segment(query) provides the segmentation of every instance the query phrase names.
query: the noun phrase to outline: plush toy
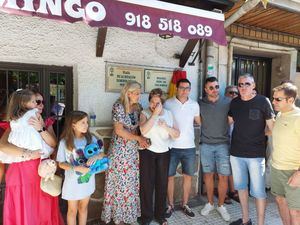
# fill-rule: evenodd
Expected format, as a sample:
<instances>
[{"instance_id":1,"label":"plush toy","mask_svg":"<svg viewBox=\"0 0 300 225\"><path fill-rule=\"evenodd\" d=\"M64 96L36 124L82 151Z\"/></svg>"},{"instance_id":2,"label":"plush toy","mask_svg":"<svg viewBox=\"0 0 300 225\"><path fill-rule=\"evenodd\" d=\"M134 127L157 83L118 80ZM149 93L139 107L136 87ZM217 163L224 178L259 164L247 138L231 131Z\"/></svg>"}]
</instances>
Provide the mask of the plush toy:
<instances>
[{"instance_id":1,"label":"plush toy","mask_svg":"<svg viewBox=\"0 0 300 225\"><path fill-rule=\"evenodd\" d=\"M42 177L46 182L49 179L53 180L54 179L54 175L56 171L57 167L57 165L55 161L51 159L45 159L47 160L42 160L39 165L38 169L38 173L40 177Z\"/></svg>"},{"instance_id":2,"label":"plush toy","mask_svg":"<svg viewBox=\"0 0 300 225\"><path fill-rule=\"evenodd\" d=\"M89 166L90 171L87 174L79 176L78 181L80 183L87 183L89 180L92 174L95 174L100 173L108 169L109 165L109 159L106 157L104 157L101 159L96 160L93 164ZM86 159L88 159L103 152L104 152L103 148L103 142L100 140L99 139L97 143L92 143L86 146L83 152Z\"/></svg>"}]
</instances>

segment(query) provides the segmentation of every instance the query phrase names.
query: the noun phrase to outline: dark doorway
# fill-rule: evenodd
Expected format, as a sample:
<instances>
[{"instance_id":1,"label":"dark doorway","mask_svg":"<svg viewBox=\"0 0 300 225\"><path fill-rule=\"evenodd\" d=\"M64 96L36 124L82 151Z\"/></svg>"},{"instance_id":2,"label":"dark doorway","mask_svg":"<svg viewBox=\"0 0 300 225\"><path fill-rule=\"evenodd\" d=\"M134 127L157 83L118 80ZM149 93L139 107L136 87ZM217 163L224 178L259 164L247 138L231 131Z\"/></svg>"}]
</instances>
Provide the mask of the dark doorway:
<instances>
[{"instance_id":1,"label":"dark doorway","mask_svg":"<svg viewBox=\"0 0 300 225\"><path fill-rule=\"evenodd\" d=\"M0 120L4 120L6 116L6 108L10 94L20 88L30 88L35 87L43 94L45 103L44 114L45 118L52 116L56 121L54 125L54 128L57 135L59 137L64 119L64 115L73 109L73 82L72 67L63 67L42 65L9 63L0 62Z\"/></svg>"},{"instance_id":2,"label":"dark doorway","mask_svg":"<svg viewBox=\"0 0 300 225\"><path fill-rule=\"evenodd\" d=\"M232 72L232 80L233 84L237 85L238 79L239 76L246 73L249 73L253 75L256 83L256 87L259 94L269 97L270 97L271 91L271 67L272 59L268 58L257 57L241 55L234 55L233 57Z\"/></svg>"}]
</instances>

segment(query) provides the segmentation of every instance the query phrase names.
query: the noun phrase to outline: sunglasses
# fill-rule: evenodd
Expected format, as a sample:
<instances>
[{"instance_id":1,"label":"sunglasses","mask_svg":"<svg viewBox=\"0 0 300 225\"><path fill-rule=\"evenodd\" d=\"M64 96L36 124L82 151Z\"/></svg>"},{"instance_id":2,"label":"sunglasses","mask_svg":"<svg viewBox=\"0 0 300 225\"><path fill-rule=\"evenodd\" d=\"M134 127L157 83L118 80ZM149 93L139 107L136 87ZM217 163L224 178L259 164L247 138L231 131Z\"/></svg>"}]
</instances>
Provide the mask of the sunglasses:
<instances>
[{"instance_id":1,"label":"sunglasses","mask_svg":"<svg viewBox=\"0 0 300 225\"><path fill-rule=\"evenodd\" d=\"M216 86L209 86L208 89L212 91L212 90L216 89L217 91L219 89L219 85L214 85Z\"/></svg>"},{"instance_id":2,"label":"sunglasses","mask_svg":"<svg viewBox=\"0 0 300 225\"><path fill-rule=\"evenodd\" d=\"M36 100L37 105L40 105L46 103L44 101L40 100Z\"/></svg>"},{"instance_id":3,"label":"sunglasses","mask_svg":"<svg viewBox=\"0 0 300 225\"><path fill-rule=\"evenodd\" d=\"M243 83L238 83L238 87L250 87L251 85L251 83L247 82Z\"/></svg>"},{"instance_id":4,"label":"sunglasses","mask_svg":"<svg viewBox=\"0 0 300 225\"><path fill-rule=\"evenodd\" d=\"M236 91L229 91L228 93L231 95L238 95L238 92Z\"/></svg>"},{"instance_id":5,"label":"sunglasses","mask_svg":"<svg viewBox=\"0 0 300 225\"><path fill-rule=\"evenodd\" d=\"M289 98L279 97L277 98L273 98L274 101L279 102L284 101L282 100L287 100Z\"/></svg>"}]
</instances>

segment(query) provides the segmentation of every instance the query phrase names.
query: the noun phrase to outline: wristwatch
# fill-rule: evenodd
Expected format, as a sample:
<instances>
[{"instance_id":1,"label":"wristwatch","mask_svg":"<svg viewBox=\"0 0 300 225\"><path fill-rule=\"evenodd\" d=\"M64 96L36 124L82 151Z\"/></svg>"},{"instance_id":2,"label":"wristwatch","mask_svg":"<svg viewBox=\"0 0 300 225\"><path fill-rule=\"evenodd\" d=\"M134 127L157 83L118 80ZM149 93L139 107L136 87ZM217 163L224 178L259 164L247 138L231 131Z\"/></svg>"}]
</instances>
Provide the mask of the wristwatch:
<instances>
[{"instance_id":1,"label":"wristwatch","mask_svg":"<svg viewBox=\"0 0 300 225\"><path fill-rule=\"evenodd\" d=\"M41 127L43 128L37 131L40 133L46 131L46 128L44 127Z\"/></svg>"}]
</instances>

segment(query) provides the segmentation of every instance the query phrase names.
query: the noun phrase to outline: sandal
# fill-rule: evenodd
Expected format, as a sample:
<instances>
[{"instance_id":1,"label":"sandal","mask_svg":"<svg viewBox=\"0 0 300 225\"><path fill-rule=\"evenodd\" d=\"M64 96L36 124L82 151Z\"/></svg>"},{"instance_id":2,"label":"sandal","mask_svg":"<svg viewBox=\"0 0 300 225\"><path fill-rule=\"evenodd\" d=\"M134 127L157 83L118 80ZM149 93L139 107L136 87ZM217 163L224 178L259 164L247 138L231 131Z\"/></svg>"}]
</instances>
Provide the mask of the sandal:
<instances>
[{"instance_id":1,"label":"sandal","mask_svg":"<svg viewBox=\"0 0 300 225\"><path fill-rule=\"evenodd\" d=\"M230 197L226 195L224 202L226 204L232 204L232 202L230 198L228 198Z\"/></svg>"},{"instance_id":2,"label":"sandal","mask_svg":"<svg viewBox=\"0 0 300 225\"><path fill-rule=\"evenodd\" d=\"M232 192L229 192L228 196L232 199L237 202L240 202L238 194L238 192L236 191Z\"/></svg>"}]
</instances>

